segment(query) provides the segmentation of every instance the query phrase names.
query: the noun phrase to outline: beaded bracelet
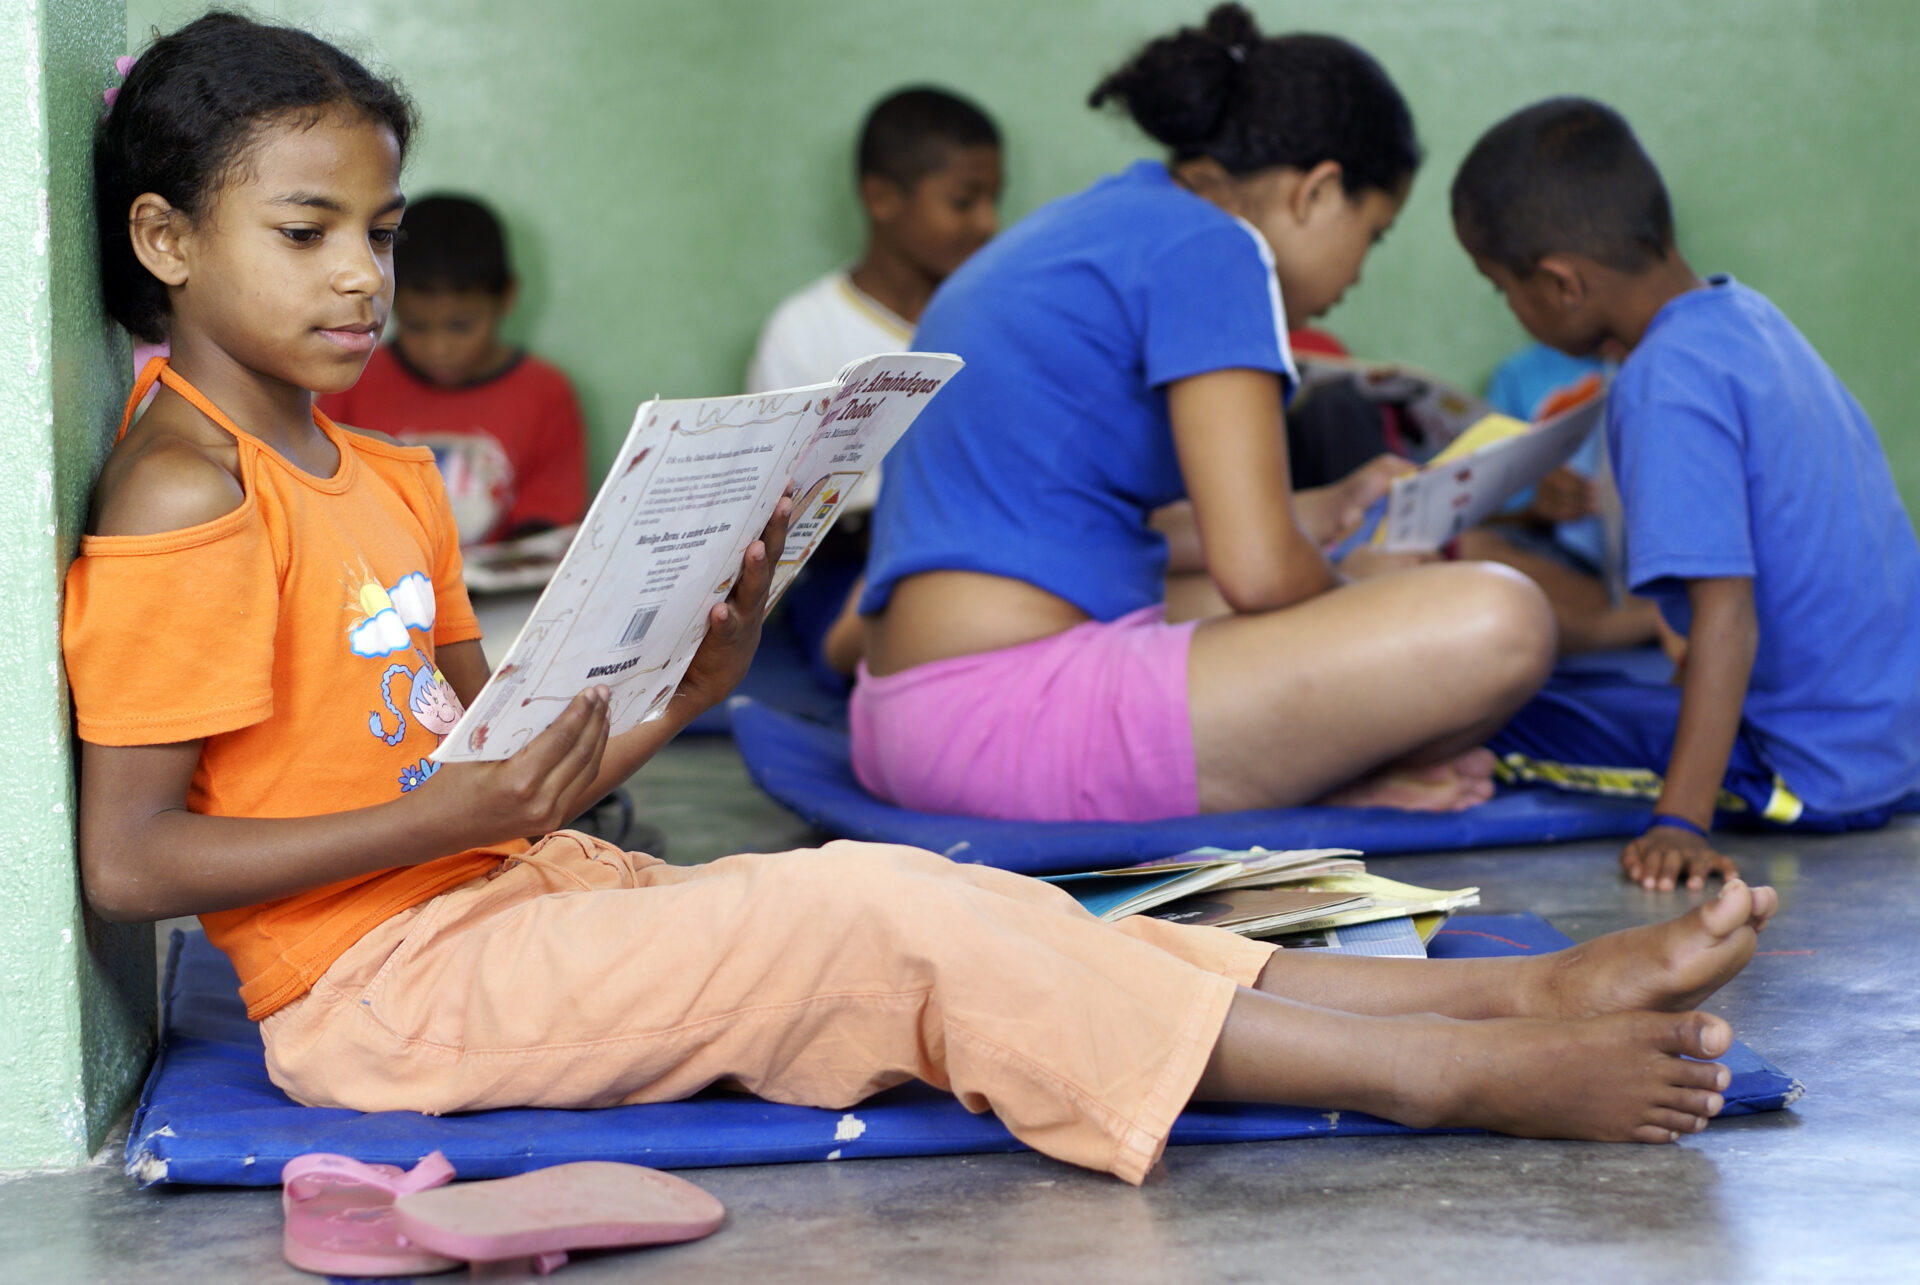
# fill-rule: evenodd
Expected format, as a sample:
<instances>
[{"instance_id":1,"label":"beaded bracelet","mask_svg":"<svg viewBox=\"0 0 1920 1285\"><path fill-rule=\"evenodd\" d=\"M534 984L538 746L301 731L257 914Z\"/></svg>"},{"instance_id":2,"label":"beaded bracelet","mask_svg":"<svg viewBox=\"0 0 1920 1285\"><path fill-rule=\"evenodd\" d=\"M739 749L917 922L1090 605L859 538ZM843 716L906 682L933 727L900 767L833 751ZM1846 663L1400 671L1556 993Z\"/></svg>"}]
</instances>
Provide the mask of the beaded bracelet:
<instances>
[{"instance_id":1,"label":"beaded bracelet","mask_svg":"<svg viewBox=\"0 0 1920 1285\"><path fill-rule=\"evenodd\" d=\"M1675 815L1655 812L1651 817L1644 833L1659 827L1673 828L1685 831L1702 838L1708 837L1708 831L1686 818Z\"/></svg>"}]
</instances>

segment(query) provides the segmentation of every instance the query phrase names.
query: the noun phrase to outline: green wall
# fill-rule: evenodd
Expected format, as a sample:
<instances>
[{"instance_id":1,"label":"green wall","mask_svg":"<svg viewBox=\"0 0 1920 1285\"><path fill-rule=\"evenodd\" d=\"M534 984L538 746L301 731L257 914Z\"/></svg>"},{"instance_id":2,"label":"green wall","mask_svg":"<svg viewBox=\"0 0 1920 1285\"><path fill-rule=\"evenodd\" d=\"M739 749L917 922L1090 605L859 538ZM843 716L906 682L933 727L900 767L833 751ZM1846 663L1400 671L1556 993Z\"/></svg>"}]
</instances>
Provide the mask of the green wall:
<instances>
[{"instance_id":1,"label":"green wall","mask_svg":"<svg viewBox=\"0 0 1920 1285\"><path fill-rule=\"evenodd\" d=\"M975 95L998 116L1009 139L1008 217L1082 185L1148 149L1127 124L1082 106L1091 84L1139 41L1205 10L1155 0L507 0L260 0L254 8L328 33L400 74L419 101L427 126L408 179L411 191L456 185L489 195L507 214L528 287L519 334L576 375L603 466L637 402L650 394L697 395L736 387L760 318L785 293L854 254L860 237L849 175L852 132L867 105L890 86L930 78ZM1328 323L1364 354L1400 357L1476 382L1522 335L1450 239L1444 195L1456 163L1479 131L1515 107L1553 92L1585 92L1615 103L1636 123L1674 190L1684 248L1701 270L1730 271L1776 298L1865 402L1887 443L1911 510L1920 511L1920 374L1911 304L1920 184L1920 124L1907 83L1920 55L1920 5L1908 0L1625 0L1602 6L1562 0L1254 0L1271 25L1332 30L1361 42L1383 61L1411 100L1431 158L1395 233L1369 263L1366 282ZM180 0L131 0L132 30L173 26L205 6Z\"/></svg>"},{"instance_id":2,"label":"green wall","mask_svg":"<svg viewBox=\"0 0 1920 1285\"><path fill-rule=\"evenodd\" d=\"M57 634L60 579L77 541L94 472L106 449L128 350L99 312L90 208L89 134L124 26L121 0L0 0L0 242L0 494L0 570L8 609L0 615L0 742L6 758L0 777L0 833L6 834L6 877L0 880L0 1112L0 1168L74 1164L86 1160L138 1081L150 1049L154 984L152 928L105 925L83 910L76 876L70 726Z\"/></svg>"}]
</instances>

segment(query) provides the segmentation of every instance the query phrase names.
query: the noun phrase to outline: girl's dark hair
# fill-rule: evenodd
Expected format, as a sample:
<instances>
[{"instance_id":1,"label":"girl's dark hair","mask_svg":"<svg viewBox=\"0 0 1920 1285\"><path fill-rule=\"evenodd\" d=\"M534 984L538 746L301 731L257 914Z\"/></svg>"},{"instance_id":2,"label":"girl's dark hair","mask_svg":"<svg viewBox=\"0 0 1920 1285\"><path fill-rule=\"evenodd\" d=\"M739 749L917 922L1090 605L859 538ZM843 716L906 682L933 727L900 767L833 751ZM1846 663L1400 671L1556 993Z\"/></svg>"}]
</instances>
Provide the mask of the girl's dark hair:
<instances>
[{"instance_id":1,"label":"girl's dark hair","mask_svg":"<svg viewBox=\"0 0 1920 1285\"><path fill-rule=\"evenodd\" d=\"M212 12L154 42L138 59L95 135L94 170L104 303L109 314L136 336L153 343L163 340L170 306L165 286L135 258L128 228L129 207L140 194L154 191L190 219L199 218L245 156L260 126L284 120L313 125L333 108L356 112L392 130L404 154L415 125L412 105L397 85L376 76L337 48L301 30L264 25L234 13Z\"/></svg>"},{"instance_id":2,"label":"girl's dark hair","mask_svg":"<svg viewBox=\"0 0 1920 1285\"><path fill-rule=\"evenodd\" d=\"M1100 83L1089 99L1091 107L1117 100L1147 134L1169 148L1175 162L1209 156L1235 176L1277 166L1306 170L1331 159L1341 165L1343 188L1352 196L1367 190L1395 191L1418 167L1423 156L1407 104L1382 67L1366 52L1338 37L1305 34L1265 37L1244 7L1230 3L1214 7L1202 28L1187 27L1151 42Z\"/></svg>"}]
</instances>

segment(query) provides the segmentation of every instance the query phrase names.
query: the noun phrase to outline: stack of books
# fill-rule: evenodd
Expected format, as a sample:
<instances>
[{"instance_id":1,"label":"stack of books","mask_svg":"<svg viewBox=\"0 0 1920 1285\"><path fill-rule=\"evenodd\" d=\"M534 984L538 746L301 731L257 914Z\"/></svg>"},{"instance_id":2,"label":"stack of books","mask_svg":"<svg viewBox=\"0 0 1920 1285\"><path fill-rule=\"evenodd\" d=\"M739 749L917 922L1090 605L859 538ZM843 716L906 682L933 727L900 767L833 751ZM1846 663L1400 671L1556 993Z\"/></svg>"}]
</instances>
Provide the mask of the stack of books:
<instances>
[{"instance_id":1,"label":"stack of books","mask_svg":"<svg viewBox=\"0 0 1920 1285\"><path fill-rule=\"evenodd\" d=\"M1409 885L1368 873L1357 851L1349 849L1266 850L1258 847L1240 852L1204 848L1129 867L1049 876L1047 881L1061 886L1098 917L1110 921L1142 913L1174 922L1215 926L1250 937L1273 939L1287 948L1387 956L1425 957L1425 945L1452 911L1479 903L1478 888L1439 890Z\"/></svg>"}]
</instances>

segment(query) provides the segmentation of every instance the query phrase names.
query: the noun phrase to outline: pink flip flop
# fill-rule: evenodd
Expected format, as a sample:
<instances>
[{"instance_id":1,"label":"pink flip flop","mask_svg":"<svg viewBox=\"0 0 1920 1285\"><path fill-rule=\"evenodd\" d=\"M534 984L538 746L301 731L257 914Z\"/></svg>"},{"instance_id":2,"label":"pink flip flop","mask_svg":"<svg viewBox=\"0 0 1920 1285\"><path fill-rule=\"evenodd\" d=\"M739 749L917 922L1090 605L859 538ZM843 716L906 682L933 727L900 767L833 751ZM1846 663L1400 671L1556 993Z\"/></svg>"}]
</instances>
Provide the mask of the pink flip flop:
<instances>
[{"instance_id":1,"label":"pink flip flop","mask_svg":"<svg viewBox=\"0 0 1920 1285\"><path fill-rule=\"evenodd\" d=\"M673 1243L701 1238L718 1229L724 1217L723 1205L703 1189L671 1175L628 1163L584 1161L553 1166L512 1177L413 1191L395 1198L392 1217L403 1243L478 1265L508 1260L528 1260L543 1276L566 1262L568 1250Z\"/></svg>"},{"instance_id":2,"label":"pink flip flop","mask_svg":"<svg viewBox=\"0 0 1920 1285\"><path fill-rule=\"evenodd\" d=\"M362 1163L345 1156L312 1152L289 1161L282 1171L284 1228L283 1255L296 1268L321 1275L373 1277L427 1275L463 1266L461 1261L402 1242L395 1220L394 1198L446 1184L454 1178L454 1169L441 1153L435 1150L408 1172L391 1165Z\"/></svg>"}]
</instances>

